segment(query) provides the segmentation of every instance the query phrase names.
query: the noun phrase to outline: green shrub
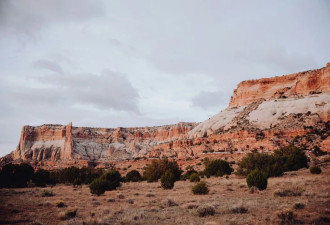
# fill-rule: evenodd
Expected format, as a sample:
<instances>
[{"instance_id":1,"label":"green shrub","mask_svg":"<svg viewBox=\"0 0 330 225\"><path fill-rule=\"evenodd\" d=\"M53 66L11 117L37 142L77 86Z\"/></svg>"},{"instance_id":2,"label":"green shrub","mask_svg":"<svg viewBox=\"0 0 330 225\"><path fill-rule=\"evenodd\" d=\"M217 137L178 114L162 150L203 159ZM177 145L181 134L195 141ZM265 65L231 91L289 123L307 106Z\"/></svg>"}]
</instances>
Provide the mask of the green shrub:
<instances>
[{"instance_id":1,"label":"green shrub","mask_svg":"<svg viewBox=\"0 0 330 225\"><path fill-rule=\"evenodd\" d=\"M310 173L313 174L320 174L322 172L321 168L317 166L314 166L310 168Z\"/></svg>"},{"instance_id":2,"label":"green shrub","mask_svg":"<svg viewBox=\"0 0 330 225\"><path fill-rule=\"evenodd\" d=\"M301 168L307 168L308 166L308 160L303 150L292 145L290 145L280 148L281 149L275 151L274 153L275 157L277 157L280 159L285 171L295 171Z\"/></svg>"},{"instance_id":3,"label":"green shrub","mask_svg":"<svg viewBox=\"0 0 330 225\"><path fill-rule=\"evenodd\" d=\"M62 169L59 171L60 173L59 175L60 183L69 183L73 184L74 180L77 178L79 178L80 172L79 168L72 166L67 168Z\"/></svg>"},{"instance_id":4,"label":"green shrub","mask_svg":"<svg viewBox=\"0 0 330 225\"><path fill-rule=\"evenodd\" d=\"M82 182L80 178L76 178L73 183L73 186L76 187L82 185Z\"/></svg>"},{"instance_id":5,"label":"green shrub","mask_svg":"<svg viewBox=\"0 0 330 225\"><path fill-rule=\"evenodd\" d=\"M233 171L232 167L230 165L227 161L219 159L215 159L217 160L212 160L206 163L205 174L211 176L217 176L230 175Z\"/></svg>"},{"instance_id":6,"label":"green shrub","mask_svg":"<svg viewBox=\"0 0 330 225\"><path fill-rule=\"evenodd\" d=\"M131 170L133 171L128 172L126 176L126 181L129 182L137 182L142 180L142 177L140 173L136 170Z\"/></svg>"},{"instance_id":7,"label":"green shrub","mask_svg":"<svg viewBox=\"0 0 330 225\"><path fill-rule=\"evenodd\" d=\"M240 175L246 176L254 170L259 170L264 172L267 176L268 177L281 176L283 173L283 167L278 157L277 158L273 155L269 155L264 153L250 153L242 159L238 164L237 174Z\"/></svg>"},{"instance_id":8,"label":"green shrub","mask_svg":"<svg viewBox=\"0 0 330 225\"><path fill-rule=\"evenodd\" d=\"M265 190L267 187L267 175L264 173L258 170L254 170L247 176L246 180L249 187L250 189L253 186L257 187L260 190Z\"/></svg>"},{"instance_id":9,"label":"green shrub","mask_svg":"<svg viewBox=\"0 0 330 225\"><path fill-rule=\"evenodd\" d=\"M189 177L193 174L199 173L195 170L193 169L189 169L191 170L187 170L186 173L181 176L181 180L186 180L191 178Z\"/></svg>"},{"instance_id":10,"label":"green shrub","mask_svg":"<svg viewBox=\"0 0 330 225\"><path fill-rule=\"evenodd\" d=\"M291 145L280 148L279 150L274 151L274 154L270 155L264 153L260 153L254 152L255 153L250 153L245 157L238 163L239 168L237 170L236 174L246 176L254 170L259 170L266 174L267 177L273 177L280 176L286 171L294 171L307 166L307 158L303 150Z\"/></svg>"},{"instance_id":11,"label":"green shrub","mask_svg":"<svg viewBox=\"0 0 330 225\"><path fill-rule=\"evenodd\" d=\"M89 188L92 194L100 195L107 191L115 190L116 188L120 186L120 183L122 179L120 173L117 171L112 169L107 172L108 173L103 174L100 178L95 179L89 186Z\"/></svg>"},{"instance_id":12,"label":"green shrub","mask_svg":"<svg viewBox=\"0 0 330 225\"><path fill-rule=\"evenodd\" d=\"M106 173L101 176L100 179L106 180L107 182L106 190L108 191L115 190L118 186L119 188L122 179L120 173L117 171L113 169L111 169Z\"/></svg>"},{"instance_id":13,"label":"green shrub","mask_svg":"<svg viewBox=\"0 0 330 225\"><path fill-rule=\"evenodd\" d=\"M50 182L54 183L69 183L73 184L77 179L80 180L81 184L90 184L94 179L98 178L104 173L102 169L97 169L87 168L85 167L80 169L72 166L67 168L50 171Z\"/></svg>"},{"instance_id":14,"label":"green shrub","mask_svg":"<svg viewBox=\"0 0 330 225\"><path fill-rule=\"evenodd\" d=\"M197 183L192 187L192 190L193 194L197 194L202 195L208 194L209 190L205 181L201 181Z\"/></svg>"},{"instance_id":15,"label":"green shrub","mask_svg":"<svg viewBox=\"0 0 330 225\"><path fill-rule=\"evenodd\" d=\"M32 178L32 181L36 186L43 187L47 186L45 185L50 183L50 172L46 170L42 169L39 169L39 170L35 172Z\"/></svg>"},{"instance_id":16,"label":"green shrub","mask_svg":"<svg viewBox=\"0 0 330 225\"><path fill-rule=\"evenodd\" d=\"M96 179L90 184L89 189L90 187L90 192L93 194L95 194L99 196L104 193L107 189L107 187L109 184L109 182L107 180L99 178Z\"/></svg>"},{"instance_id":17,"label":"green shrub","mask_svg":"<svg viewBox=\"0 0 330 225\"><path fill-rule=\"evenodd\" d=\"M11 164L11 163L6 165L1 169L0 174L0 187L13 188L22 188L27 186L27 182L32 179L34 173L34 169L28 164L24 163L17 165L19 164Z\"/></svg>"},{"instance_id":18,"label":"green shrub","mask_svg":"<svg viewBox=\"0 0 330 225\"><path fill-rule=\"evenodd\" d=\"M200 178L198 174L197 173L193 173L192 175L191 173L190 179L189 177L190 182L199 182L200 180Z\"/></svg>"},{"instance_id":19,"label":"green shrub","mask_svg":"<svg viewBox=\"0 0 330 225\"><path fill-rule=\"evenodd\" d=\"M161 178L161 185L163 188L164 189L172 189L174 186L175 178L173 173L169 171L166 171L164 175Z\"/></svg>"},{"instance_id":20,"label":"green shrub","mask_svg":"<svg viewBox=\"0 0 330 225\"><path fill-rule=\"evenodd\" d=\"M182 170L180 170L178 165L176 161L171 161L167 159L162 159L164 160L153 160L151 164L146 166L146 168L143 174L143 178L147 180L149 182L154 182L161 178L165 173L167 171L171 172L174 176L175 181L179 180L182 172Z\"/></svg>"}]
</instances>

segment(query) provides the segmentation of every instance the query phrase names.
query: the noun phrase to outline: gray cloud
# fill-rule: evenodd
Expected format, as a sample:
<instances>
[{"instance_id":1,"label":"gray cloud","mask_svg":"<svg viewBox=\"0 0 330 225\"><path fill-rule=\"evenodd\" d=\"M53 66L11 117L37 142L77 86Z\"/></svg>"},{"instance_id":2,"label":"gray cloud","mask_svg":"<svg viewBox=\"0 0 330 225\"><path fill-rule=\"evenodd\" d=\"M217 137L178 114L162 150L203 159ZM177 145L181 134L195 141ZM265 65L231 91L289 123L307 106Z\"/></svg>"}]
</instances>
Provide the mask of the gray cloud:
<instances>
[{"instance_id":1,"label":"gray cloud","mask_svg":"<svg viewBox=\"0 0 330 225\"><path fill-rule=\"evenodd\" d=\"M219 108L219 106L224 106L228 103L229 99L230 96L226 95L223 91L213 91L215 92L207 91L201 91L201 92L192 98L192 106L199 107L205 110L207 110L211 108Z\"/></svg>"},{"instance_id":2,"label":"gray cloud","mask_svg":"<svg viewBox=\"0 0 330 225\"><path fill-rule=\"evenodd\" d=\"M236 78L255 76L258 71L271 75L278 73L294 72L306 69L324 66L325 62L319 63L320 53L323 59L330 54L325 52L324 47L330 51L329 45L321 46L315 41L314 34L324 41L324 37L330 37L327 29L318 30L319 27L325 27L330 18L330 5L324 1L320 1L316 4L311 4L307 1L292 2L267 2L257 1L249 2L245 1L225 3L221 1L211 1L208 8L202 7L198 9L198 13L203 13L203 17L196 20L194 14L187 13L184 21L180 14L175 14L170 20L173 24L164 28L170 38L161 38L148 58L158 69L166 72L178 74L199 73L212 76L221 83L223 76L229 76L237 82ZM158 15L159 23L164 22L164 18ZM184 10L185 5L178 5L179 9ZM176 21L180 21L181 29L179 29ZM219 16L213 16L216 10ZM192 20L199 24L191 23ZM162 11L158 12L162 15Z\"/></svg>"},{"instance_id":3,"label":"gray cloud","mask_svg":"<svg viewBox=\"0 0 330 225\"><path fill-rule=\"evenodd\" d=\"M0 3L0 27L7 32L13 33L18 35L22 34L30 36L35 36L35 32L50 25L50 23L59 23L78 22L80 23L91 18L100 16L104 14L102 5L93 1L85 0L69 0L71 1L63 0L52 1L36 0L32 1L24 0L13 1L9 0L2 0Z\"/></svg>"},{"instance_id":4,"label":"gray cloud","mask_svg":"<svg viewBox=\"0 0 330 225\"><path fill-rule=\"evenodd\" d=\"M68 107L72 107L76 105L81 105L85 107L91 107L103 110L111 110L128 111L134 113L139 114L138 103L139 95L137 91L123 73L114 72L106 69L101 72L100 75L88 73L55 73L30 76L29 79L37 83L39 87L19 86L13 84L4 82L3 85L7 87L8 92L5 97L10 101L14 102L23 108L26 106L35 105L50 107L57 107L61 105ZM58 64L50 61L40 60L37 63L38 67L45 68L55 72L63 72Z\"/></svg>"},{"instance_id":5,"label":"gray cloud","mask_svg":"<svg viewBox=\"0 0 330 225\"><path fill-rule=\"evenodd\" d=\"M56 73L63 73L63 70L60 65L54 62L47 60L39 60L35 62L34 61L33 65L35 68L46 69L52 71Z\"/></svg>"}]
</instances>

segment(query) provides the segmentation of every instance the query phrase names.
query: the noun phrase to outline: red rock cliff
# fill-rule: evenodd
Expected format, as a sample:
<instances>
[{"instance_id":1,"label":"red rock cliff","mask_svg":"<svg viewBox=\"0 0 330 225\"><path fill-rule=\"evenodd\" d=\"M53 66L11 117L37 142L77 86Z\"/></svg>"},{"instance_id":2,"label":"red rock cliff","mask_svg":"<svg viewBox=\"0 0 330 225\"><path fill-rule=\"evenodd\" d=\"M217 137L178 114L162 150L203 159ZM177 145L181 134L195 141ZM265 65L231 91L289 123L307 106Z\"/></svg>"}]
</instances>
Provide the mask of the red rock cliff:
<instances>
[{"instance_id":1,"label":"red rock cliff","mask_svg":"<svg viewBox=\"0 0 330 225\"><path fill-rule=\"evenodd\" d=\"M13 159L34 160L81 160L96 161L115 160L128 159L134 157L144 156L150 151L152 147L160 143L176 139L181 138L195 126L195 123L180 123L175 125L171 125L154 127L122 128L120 127L115 129L99 128L77 127L72 127L72 123L66 126L58 125L44 125L35 127L29 126L24 126L22 130L19 144L13 155Z\"/></svg>"},{"instance_id":2,"label":"red rock cliff","mask_svg":"<svg viewBox=\"0 0 330 225\"><path fill-rule=\"evenodd\" d=\"M292 97L290 96L308 95L314 92L323 92L330 93L330 63L327 63L327 66L323 68L304 72L296 73L289 75L278 77L267 78L255 80L249 80L241 82L238 86L234 91L233 95L230 102L229 107L237 107L249 104L256 101L262 99L283 98Z\"/></svg>"}]
</instances>

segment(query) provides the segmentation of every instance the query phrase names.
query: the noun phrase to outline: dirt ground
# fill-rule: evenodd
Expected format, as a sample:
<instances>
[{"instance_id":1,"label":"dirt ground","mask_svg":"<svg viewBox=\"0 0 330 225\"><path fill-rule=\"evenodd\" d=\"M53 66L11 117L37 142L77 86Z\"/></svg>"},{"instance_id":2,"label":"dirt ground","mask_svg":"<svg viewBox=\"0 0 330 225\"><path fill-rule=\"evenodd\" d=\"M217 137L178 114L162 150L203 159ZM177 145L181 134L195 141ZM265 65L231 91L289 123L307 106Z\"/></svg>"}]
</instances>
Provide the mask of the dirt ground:
<instances>
[{"instance_id":1,"label":"dirt ground","mask_svg":"<svg viewBox=\"0 0 330 225\"><path fill-rule=\"evenodd\" d=\"M311 175L308 169L302 169L298 171L285 173L282 177L269 179L267 190L250 193L244 178L233 175L227 177L202 179L208 184L210 191L208 195L193 195L191 191L192 183L188 181L177 181L173 190L164 190L160 187L160 183L149 183L145 182L133 183L123 183L121 187L114 191L107 191L104 195L96 196L91 194L87 185L75 188L67 185L57 185L53 187L39 188L5 189L0 189L0 224L110 224L230 224L276 224L286 221L293 221L291 211L296 224L330 224L330 163L321 165L322 173L318 175ZM301 196L287 196L281 197L273 194L284 189L297 190L302 190ZM200 217L199 212L206 206L211 206L215 211L214 215ZM44 190L52 191L55 196L41 197ZM70 218L64 214L75 209L77 214ZM63 202L65 207L56 207L57 202ZM287 215L281 212L289 212Z\"/></svg>"}]
</instances>

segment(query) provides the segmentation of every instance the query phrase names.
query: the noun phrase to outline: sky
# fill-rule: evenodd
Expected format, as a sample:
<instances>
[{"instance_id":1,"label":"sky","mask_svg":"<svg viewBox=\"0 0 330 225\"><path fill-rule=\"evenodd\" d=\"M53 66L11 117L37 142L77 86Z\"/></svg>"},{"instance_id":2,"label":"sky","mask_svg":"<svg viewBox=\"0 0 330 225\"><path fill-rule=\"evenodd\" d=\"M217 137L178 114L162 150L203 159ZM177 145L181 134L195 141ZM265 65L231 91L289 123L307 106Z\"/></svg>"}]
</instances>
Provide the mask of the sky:
<instances>
[{"instance_id":1,"label":"sky","mask_svg":"<svg viewBox=\"0 0 330 225\"><path fill-rule=\"evenodd\" d=\"M0 0L0 156L4 156L16 148L19 141L21 129L23 125L66 124L72 122L74 126L103 127L127 127L165 125L181 122L201 122L227 107L234 88L243 80L275 76L324 67L330 60L330 1L325 0L261 1L244 0L238 1L206 0L143 0L139 1L113 0Z\"/></svg>"}]
</instances>

